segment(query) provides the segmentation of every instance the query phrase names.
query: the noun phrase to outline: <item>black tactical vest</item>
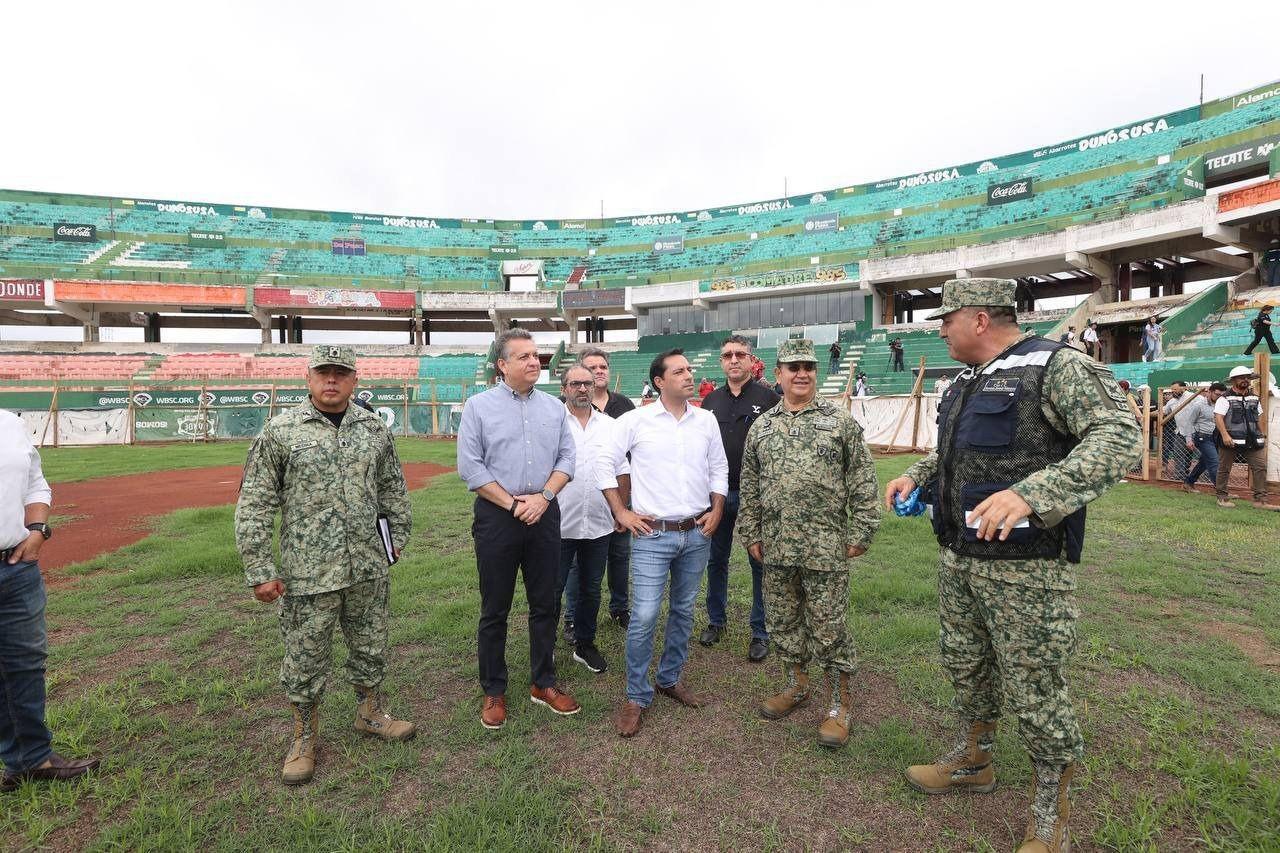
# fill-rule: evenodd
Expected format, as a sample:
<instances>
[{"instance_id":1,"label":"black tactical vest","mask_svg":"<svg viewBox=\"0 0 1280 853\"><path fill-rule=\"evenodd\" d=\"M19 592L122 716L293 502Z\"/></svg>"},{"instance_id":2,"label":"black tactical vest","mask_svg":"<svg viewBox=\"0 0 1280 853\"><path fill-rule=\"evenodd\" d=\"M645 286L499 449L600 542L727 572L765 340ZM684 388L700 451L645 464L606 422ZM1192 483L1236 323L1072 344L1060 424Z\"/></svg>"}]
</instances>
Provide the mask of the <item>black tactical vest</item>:
<instances>
[{"instance_id":1,"label":"black tactical vest","mask_svg":"<svg viewBox=\"0 0 1280 853\"><path fill-rule=\"evenodd\" d=\"M933 500L933 525L940 544L961 555L989 559L1065 558L1079 563L1084 537L1085 509L1079 509L1054 528L1039 528L1026 521L1012 530L1006 540L981 541L976 538L977 526L966 523L965 514L991 495L1066 457L1079 441L1055 429L1041 410L1043 380L1050 361L1065 345L1034 336L1015 343L977 375L965 370L943 397L938 412L939 473L931 488Z\"/></svg>"},{"instance_id":2,"label":"black tactical vest","mask_svg":"<svg viewBox=\"0 0 1280 853\"><path fill-rule=\"evenodd\" d=\"M1244 395L1239 395L1229 392L1221 398L1227 401L1229 410L1224 420L1228 433L1239 447L1255 449L1263 446L1259 421L1261 409L1259 398L1251 393Z\"/></svg>"}]
</instances>

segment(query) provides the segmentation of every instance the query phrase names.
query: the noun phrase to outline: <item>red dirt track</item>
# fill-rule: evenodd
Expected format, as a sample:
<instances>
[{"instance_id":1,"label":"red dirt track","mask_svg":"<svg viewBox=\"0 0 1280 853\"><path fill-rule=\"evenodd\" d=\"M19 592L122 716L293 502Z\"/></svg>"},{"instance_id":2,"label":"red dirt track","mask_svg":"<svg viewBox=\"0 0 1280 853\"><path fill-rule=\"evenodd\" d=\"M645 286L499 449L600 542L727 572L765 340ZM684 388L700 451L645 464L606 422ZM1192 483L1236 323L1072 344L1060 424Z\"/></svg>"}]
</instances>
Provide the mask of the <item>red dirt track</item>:
<instances>
[{"instance_id":1,"label":"red dirt track","mask_svg":"<svg viewBox=\"0 0 1280 853\"><path fill-rule=\"evenodd\" d=\"M142 539L151 533L151 519L178 509L223 505L236 502L242 471L240 465L175 470L109 477L52 485L54 515L69 516L73 519L58 525L53 539L42 550L39 563L46 572L109 552ZM420 488L435 476L453 469L431 463L406 463L403 467L409 490Z\"/></svg>"}]
</instances>

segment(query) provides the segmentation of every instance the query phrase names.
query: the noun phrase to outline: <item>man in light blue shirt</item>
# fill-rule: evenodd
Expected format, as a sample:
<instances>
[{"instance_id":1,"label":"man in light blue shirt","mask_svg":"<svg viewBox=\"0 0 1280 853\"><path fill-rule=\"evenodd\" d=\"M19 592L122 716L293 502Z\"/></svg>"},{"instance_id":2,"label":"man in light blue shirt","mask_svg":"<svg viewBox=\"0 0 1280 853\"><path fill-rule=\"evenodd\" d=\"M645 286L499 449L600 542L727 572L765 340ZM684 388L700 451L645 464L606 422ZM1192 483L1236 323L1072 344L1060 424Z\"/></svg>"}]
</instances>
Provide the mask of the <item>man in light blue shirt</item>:
<instances>
[{"instance_id":1,"label":"man in light blue shirt","mask_svg":"<svg viewBox=\"0 0 1280 853\"><path fill-rule=\"evenodd\" d=\"M572 697L558 688L553 657L557 617L557 589L561 546L560 513L555 497L574 475L576 451L565 408L557 399L534 388L542 370L536 346L529 332L515 327L499 336L497 366L503 378L492 388L466 401L458 433L457 471L476 496L473 530L481 594L481 610L478 632L479 677L485 694L480 720L487 729L500 729L506 720L507 669L505 659L507 620L513 597L517 569L522 572L529 606L531 701L564 716L581 710Z\"/></svg>"}]
</instances>

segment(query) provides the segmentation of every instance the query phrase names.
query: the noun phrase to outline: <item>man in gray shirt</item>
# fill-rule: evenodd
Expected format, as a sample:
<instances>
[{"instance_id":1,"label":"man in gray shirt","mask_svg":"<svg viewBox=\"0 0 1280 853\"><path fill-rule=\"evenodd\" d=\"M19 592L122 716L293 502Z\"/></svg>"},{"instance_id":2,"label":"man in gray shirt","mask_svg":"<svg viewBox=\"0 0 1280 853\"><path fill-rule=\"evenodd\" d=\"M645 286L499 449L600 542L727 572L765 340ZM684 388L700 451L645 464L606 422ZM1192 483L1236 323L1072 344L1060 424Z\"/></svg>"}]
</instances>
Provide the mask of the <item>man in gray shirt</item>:
<instances>
[{"instance_id":1,"label":"man in gray shirt","mask_svg":"<svg viewBox=\"0 0 1280 853\"><path fill-rule=\"evenodd\" d=\"M557 617L557 594L561 541L557 493L570 481L575 467L576 449L563 403L534 387L542 371L536 345L527 331L516 327L499 336L497 367L503 378L490 389L467 400L458 432L457 471L476 496L473 529L482 604L478 632L479 674L485 697L480 720L487 729L500 729L506 720L507 670L505 656L508 614L512 603L517 569L522 571L529 609L531 701L564 716L581 710L572 697L558 688L553 657Z\"/></svg>"},{"instance_id":2,"label":"man in gray shirt","mask_svg":"<svg viewBox=\"0 0 1280 853\"><path fill-rule=\"evenodd\" d=\"M1195 485L1200 476L1207 471L1212 477L1216 475L1219 460L1218 449L1216 443L1216 423L1214 417L1214 405L1227 388L1222 382L1214 382L1194 400L1183 409L1184 414L1188 412L1186 445L1189 451L1198 451L1199 457L1195 465L1187 474L1183 483L1183 491L1196 492Z\"/></svg>"}]
</instances>

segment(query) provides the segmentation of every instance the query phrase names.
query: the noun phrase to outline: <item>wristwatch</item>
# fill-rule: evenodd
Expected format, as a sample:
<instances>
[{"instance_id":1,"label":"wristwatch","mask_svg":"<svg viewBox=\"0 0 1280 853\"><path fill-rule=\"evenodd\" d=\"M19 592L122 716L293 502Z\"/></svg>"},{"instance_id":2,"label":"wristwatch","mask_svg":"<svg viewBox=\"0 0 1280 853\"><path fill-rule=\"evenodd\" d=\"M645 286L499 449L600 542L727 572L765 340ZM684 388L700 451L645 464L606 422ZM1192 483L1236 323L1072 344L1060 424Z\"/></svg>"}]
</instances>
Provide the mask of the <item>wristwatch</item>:
<instances>
[{"instance_id":1,"label":"wristwatch","mask_svg":"<svg viewBox=\"0 0 1280 853\"><path fill-rule=\"evenodd\" d=\"M46 523L41 522L26 525L26 529L35 532L40 532L47 541L52 535L53 529Z\"/></svg>"},{"instance_id":2,"label":"wristwatch","mask_svg":"<svg viewBox=\"0 0 1280 853\"><path fill-rule=\"evenodd\" d=\"M556 493L549 489L544 489L541 493L545 500L549 502L553 502L556 498Z\"/></svg>"}]
</instances>

